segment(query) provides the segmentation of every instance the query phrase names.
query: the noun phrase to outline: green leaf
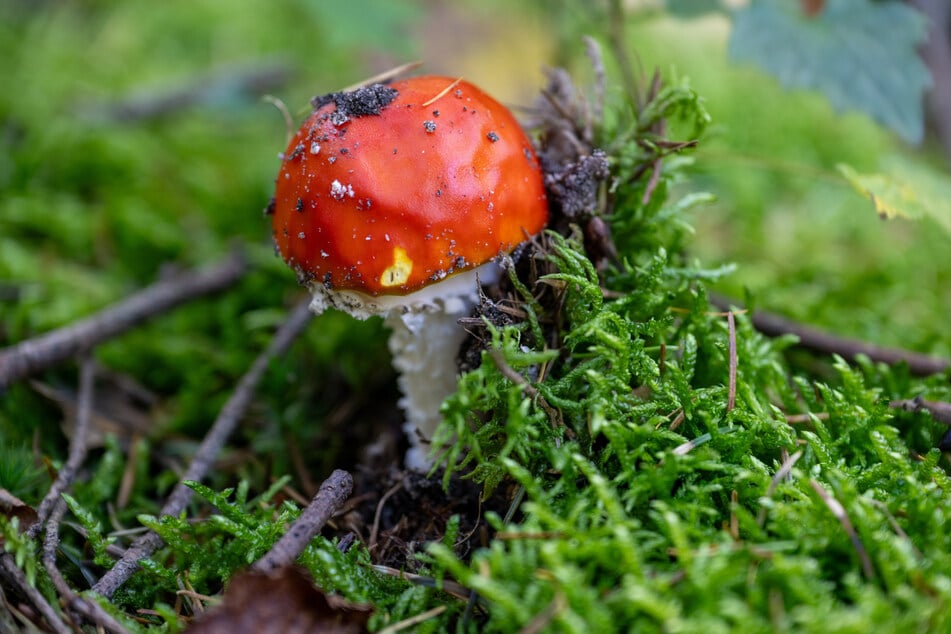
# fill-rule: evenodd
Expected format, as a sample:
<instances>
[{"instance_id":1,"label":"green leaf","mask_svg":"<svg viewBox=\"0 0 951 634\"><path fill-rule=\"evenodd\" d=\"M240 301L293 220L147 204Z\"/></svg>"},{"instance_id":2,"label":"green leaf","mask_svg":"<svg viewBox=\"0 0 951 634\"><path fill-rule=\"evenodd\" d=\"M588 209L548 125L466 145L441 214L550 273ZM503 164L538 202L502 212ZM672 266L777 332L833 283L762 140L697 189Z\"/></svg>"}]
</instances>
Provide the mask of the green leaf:
<instances>
[{"instance_id":1,"label":"green leaf","mask_svg":"<svg viewBox=\"0 0 951 634\"><path fill-rule=\"evenodd\" d=\"M758 0L735 14L735 22L730 44L730 54L735 59L754 63L775 76L785 87L815 89L821 92L837 110L860 110L909 141L917 144L923 137L922 95L931 82L929 71L917 55L916 47L925 38L926 24L922 14L899 2L870 2L866 0L829 0L824 10L812 18L805 15L797 2L786 0Z\"/></svg>"},{"instance_id":2,"label":"green leaf","mask_svg":"<svg viewBox=\"0 0 951 634\"><path fill-rule=\"evenodd\" d=\"M686 18L700 16L712 12L721 12L725 10L724 3L720 0L666 0L666 7L668 12L676 16Z\"/></svg>"},{"instance_id":3,"label":"green leaf","mask_svg":"<svg viewBox=\"0 0 951 634\"><path fill-rule=\"evenodd\" d=\"M948 175L921 164L915 164L895 158L884 163L884 172L867 174L858 172L849 165L841 164L836 167L854 189L873 203L876 213L883 218L917 219L929 216L947 232L951 234L951 179Z\"/></svg>"}]
</instances>

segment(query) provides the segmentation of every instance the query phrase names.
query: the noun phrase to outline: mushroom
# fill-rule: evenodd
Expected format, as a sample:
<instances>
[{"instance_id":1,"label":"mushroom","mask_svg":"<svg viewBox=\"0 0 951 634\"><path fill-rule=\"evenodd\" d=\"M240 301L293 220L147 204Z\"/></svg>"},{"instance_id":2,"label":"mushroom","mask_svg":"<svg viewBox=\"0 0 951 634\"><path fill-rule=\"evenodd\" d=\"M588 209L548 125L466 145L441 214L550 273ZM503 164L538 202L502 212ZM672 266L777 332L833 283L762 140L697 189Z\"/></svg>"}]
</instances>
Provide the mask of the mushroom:
<instances>
[{"instance_id":1,"label":"mushroom","mask_svg":"<svg viewBox=\"0 0 951 634\"><path fill-rule=\"evenodd\" d=\"M499 275L498 258L544 228L548 215L542 172L530 140L506 108L468 82L445 77L425 76L314 98L312 113L290 141L283 158L270 211L276 249L312 294L311 308L316 314L333 307L361 319L381 314L392 332L389 343L403 396L400 401L411 446L404 462L409 469L426 470L431 466L427 445L441 419L440 406L457 385L456 355L466 333L457 320L471 313L479 298L479 283L493 283Z\"/></svg>"}]
</instances>

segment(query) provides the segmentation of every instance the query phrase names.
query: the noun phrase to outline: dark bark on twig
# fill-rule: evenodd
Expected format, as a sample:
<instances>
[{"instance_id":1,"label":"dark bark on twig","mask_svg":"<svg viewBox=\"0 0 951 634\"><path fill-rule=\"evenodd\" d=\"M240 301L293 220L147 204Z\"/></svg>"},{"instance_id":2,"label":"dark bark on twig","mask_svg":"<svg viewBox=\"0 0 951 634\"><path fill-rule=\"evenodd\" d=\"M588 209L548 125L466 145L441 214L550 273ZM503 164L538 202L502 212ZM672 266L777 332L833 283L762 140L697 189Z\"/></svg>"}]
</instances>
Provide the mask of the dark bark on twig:
<instances>
[{"instance_id":1,"label":"dark bark on twig","mask_svg":"<svg viewBox=\"0 0 951 634\"><path fill-rule=\"evenodd\" d=\"M23 593L36 609L39 614L46 620L46 624L57 634L72 634L70 627L63 621L61 617L37 589L30 584L22 570L17 566L13 555L9 553L0 553L0 571L17 590Z\"/></svg>"},{"instance_id":2,"label":"dark bark on twig","mask_svg":"<svg viewBox=\"0 0 951 634\"><path fill-rule=\"evenodd\" d=\"M159 516L178 515L190 501L193 491L181 482L203 480L211 468L216 457L237 425L250 403L253 393L264 374L271 360L284 352L305 328L312 316L308 308L309 298L305 298L293 310L277 332L265 351L260 354L240 381L197 450L187 470L161 510ZM139 568L138 561L149 556L164 543L155 532L150 531L132 543L114 567L95 584L93 590L108 598Z\"/></svg>"},{"instance_id":3,"label":"dark bark on twig","mask_svg":"<svg viewBox=\"0 0 951 634\"><path fill-rule=\"evenodd\" d=\"M148 319L195 298L222 290L232 284L243 275L248 267L244 258L237 250L229 258L213 267L203 270L186 272L171 279L162 280L99 312L64 327L24 341L0 351L0 390L19 380L48 368L119 334Z\"/></svg>"},{"instance_id":4,"label":"dark bark on twig","mask_svg":"<svg viewBox=\"0 0 951 634\"><path fill-rule=\"evenodd\" d=\"M258 572L270 573L280 568L293 564L310 541L342 506L352 492L353 480L350 474L342 470L335 470L322 484L318 492L285 534L279 539L267 553L253 564L252 569Z\"/></svg>"},{"instance_id":5,"label":"dark bark on twig","mask_svg":"<svg viewBox=\"0 0 951 634\"><path fill-rule=\"evenodd\" d=\"M66 504L64 500L60 499L51 512L46 525L46 533L43 545L42 556L42 561L54 586L59 594L63 603L73 615L81 616L104 630L118 634L127 634L128 630L94 601L78 595L69 585L56 565L56 553L59 546L59 534L58 529L66 510Z\"/></svg>"},{"instance_id":6,"label":"dark bark on twig","mask_svg":"<svg viewBox=\"0 0 951 634\"><path fill-rule=\"evenodd\" d=\"M923 411L929 412L935 421L951 426L951 403L927 400L919 396L913 399L892 400L889 405L892 408L915 413Z\"/></svg>"},{"instance_id":7,"label":"dark bark on twig","mask_svg":"<svg viewBox=\"0 0 951 634\"><path fill-rule=\"evenodd\" d=\"M88 431L89 431L95 378L95 363L90 355L86 354L81 362L80 379L75 427L73 431L66 463L60 470L56 478L37 510L37 520L28 530L28 535L32 540L37 537L55 505L61 501L61 494L70 487L86 456Z\"/></svg>"},{"instance_id":8,"label":"dark bark on twig","mask_svg":"<svg viewBox=\"0 0 951 634\"><path fill-rule=\"evenodd\" d=\"M840 336L802 324L773 313L757 310L751 317L754 328L765 335L773 337L790 334L798 337L800 347L823 354L836 354L848 360L853 360L860 355L868 356L872 361L894 365L906 362L911 373L917 376L928 376L946 371L951 365L951 360L897 348L886 347L855 339ZM738 304L728 299L711 295L710 299L712 304L725 310Z\"/></svg>"}]
</instances>

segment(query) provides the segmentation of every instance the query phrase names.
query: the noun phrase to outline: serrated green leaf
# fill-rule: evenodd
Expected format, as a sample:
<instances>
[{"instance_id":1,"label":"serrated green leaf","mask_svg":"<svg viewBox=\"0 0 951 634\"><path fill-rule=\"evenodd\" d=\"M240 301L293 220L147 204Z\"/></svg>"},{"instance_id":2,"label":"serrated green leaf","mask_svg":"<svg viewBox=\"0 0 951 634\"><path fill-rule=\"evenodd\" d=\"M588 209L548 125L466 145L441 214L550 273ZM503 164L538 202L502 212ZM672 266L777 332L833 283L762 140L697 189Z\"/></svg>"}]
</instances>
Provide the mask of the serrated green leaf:
<instances>
[{"instance_id":1,"label":"serrated green leaf","mask_svg":"<svg viewBox=\"0 0 951 634\"><path fill-rule=\"evenodd\" d=\"M911 165L906 161L894 160L885 161L885 171L877 173L860 173L849 165L841 164L836 168L855 190L872 202L876 213L883 218L890 219L896 218L913 219L928 217L936 221L946 232L951 233L951 179L947 175L920 164Z\"/></svg>"},{"instance_id":2,"label":"serrated green leaf","mask_svg":"<svg viewBox=\"0 0 951 634\"><path fill-rule=\"evenodd\" d=\"M786 87L820 90L837 110L857 110L867 114L909 142L919 143L923 135L922 96L931 81L929 71L917 54L916 47L925 39L926 22L919 12L899 2L870 2L866 0L829 0L823 11L814 17L805 16L797 2L786 0L758 0L735 14L735 23L729 46L731 56L737 60L754 63L775 76Z\"/></svg>"}]
</instances>

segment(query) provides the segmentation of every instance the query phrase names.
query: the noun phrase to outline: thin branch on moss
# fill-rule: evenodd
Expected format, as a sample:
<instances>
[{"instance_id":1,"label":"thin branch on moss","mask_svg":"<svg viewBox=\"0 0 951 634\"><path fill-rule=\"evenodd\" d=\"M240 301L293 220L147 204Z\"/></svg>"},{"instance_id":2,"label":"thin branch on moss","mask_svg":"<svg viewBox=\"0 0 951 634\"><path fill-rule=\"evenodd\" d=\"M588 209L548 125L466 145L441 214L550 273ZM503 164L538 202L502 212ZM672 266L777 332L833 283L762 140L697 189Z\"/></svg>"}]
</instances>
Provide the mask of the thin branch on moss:
<instances>
[{"instance_id":1,"label":"thin branch on moss","mask_svg":"<svg viewBox=\"0 0 951 634\"><path fill-rule=\"evenodd\" d=\"M58 329L21 342L0 351L0 390L17 381L53 366L118 335L146 320L193 299L223 290L240 278L248 268L245 258L239 251L235 251L224 261L204 270L184 272L170 279L164 279L99 312Z\"/></svg>"},{"instance_id":2,"label":"thin branch on moss","mask_svg":"<svg viewBox=\"0 0 951 634\"><path fill-rule=\"evenodd\" d=\"M95 378L95 363L89 353L82 358L79 378L80 382L77 400L77 411L66 463L60 470L46 495L37 509L37 520L29 527L28 535L32 540L38 536L53 509L61 500L61 494L70 487L78 471L85 459L87 451L87 441L90 425Z\"/></svg>"},{"instance_id":3,"label":"thin branch on moss","mask_svg":"<svg viewBox=\"0 0 951 634\"><path fill-rule=\"evenodd\" d=\"M367 546L369 551L373 551L377 543L382 512L385 505L389 498L397 492L405 485L402 480L393 486L381 496L374 514L374 519Z\"/></svg>"},{"instance_id":4,"label":"thin branch on moss","mask_svg":"<svg viewBox=\"0 0 951 634\"><path fill-rule=\"evenodd\" d=\"M811 478L809 483L843 527L859 557L865 577L870 580L875 578L875 572L871 560L852 523L843 505L819 483Z\"/></svg>"},{"instance_id":5,"label":"thin branch on moss","mask_svg":"<svg viewBox=\"0 0 951 634\"><path fill-rule=\"evenodd\" d=\"M551 601L542 611L537 614L520 630L520 634L538 634L547 629L556 616L565 611L568 607L568 603L567 599L562 591L557 591Z\"/></svg>"},{"instance_id":6,"label":"thin branch on moss","mask_svg":"<svg viewBox=\"0 0 951 634\"><path fill-rule=\"evenodd\" d=\"M764 496L765 499L770 499L781 481L789 476L794 466L803 455L803 451L799 450L784 460L780 467L773 476ZM757 517L757 522L758 526L763 527L765 523L767 510L766 506L761 504Z\"/></svg>"},{"instance_id":7,"label":"thin branch on moss","mask_svg":"<svg viewBox=\"0 0 951 634\"><path fill-rule=\"evenodd\" d=\"M911 549L919 559L923 559L924 556L920 549L915 545L909 536L897 521L890 511L887 505L879 500L869 497L868 500L871 504L883 512L893 530L902 540L906 542Z\"/></svg>"},{"instance_id":8,"label":"thin branch on moss","mask_svg":"<svg viewBox=\"0 0 951 634\"><path fill-rule=\"evenodd\" d=\"M59 527L68 506L61 497L53 508L45 525L45 536L42 552L42 562L62 601L72 612L80 615L94 624L98 627L117 634L127 634L128 630L109 614L96 602L80 596L71 588L56 565L56 552L59 547Z\"/></svg>"},{"instance_id":9,"label":"thin branch on moss","mask_svg":"<svg viewBox=\"0 0 951 634\"><path fill-rule=\"evenodd\" d=\"M676 411L676 415L671 423L669 427L669 431L674 431L683 423L686 418L685 410L683 408L679 408ZM658 423L658 428L660 425Z\"/></svg>"},{"instance_id":10,"label":"thin branch on moss","mask_svg":"<svg viewBox=\"0 0 951 634\"><path fill-rule=\"evenodd\" d=\"M813 417L820 420L828 420L830 415L826 412L820 412L816 413L807 413L787 415L785 417L786 423L791 425L798 424L804 424L812 422Z\"/></svg>"},{"instance_id":11,"label":"thin branch on moss","mask_svg":"<svg viewBox=\"0 0 951 634\"><path fill-rule=\"evenodd\" d=\"M182 483L186 481L202 481L210 470L216 457L237 425L250 403L253 393L273 358L285 352L310 321L312 314L308 308L309 298L303 298L293 309L288 317L275 334L268 346L255 360L247 372L241 379L196 452L189 467L160 511L160 516L179 514L190 501L193 491ZM139 568L138 561L150 555L164 543L156 533L149 531L133 543L111 570L94 585L93 590L109 598Z\"/></svg>"},{"instance_id":12,"label":"thin branch on moss","mask_svg":"<svg viewBox=\"0 0 951 634\"><path fill-rule=\"evenodd\" d=\"M897 348L886 347L855 339L839 336L786 318L774 313L757 310L750 318L755 329L768 336L795 335L799 340L799 346L812 351L824 354L836 354L848 360L854 360L858 355L863 355L875 362L880 362L890 365L906 363L911 373L917 376L925 376L942 373L951 367L951 360ZM724 309L737 303L711 294L711 303Z\"/></svg>"},{"instance_id":13,"label":"thin branch on moss","mask_svg":"<svg viewBox=\"0 0 951 634\"><path fill-rule=\"evenodd\" d=\"M72 634L72 630L63 620L60 615L46 600L37 588L30 584L23 571L17 566L13 553L0 553L0 572L6 577L9 584L23 594L33 605L37 611L46 621L46 625L57 634Z\"/></svg>"},{"instance_id":14,"label":"thin branch on moss","mask_svg":"<svg viewBox=\"0 0 951 634\"><path fill-rule=\"evenodd\" d=\"M404 569L399 569L377 564L369 566L376 572L410 582L415 585L432 588L437 588L444 592L461 600L467 601L476 596L478 602L484 607L484 600L478 600L478 594L456 582L445 579L438 581L432 577L424 576L408 572Z\"/></svg>"},{"instance_id":15,"label":"thin branch on moss","mask_svg":"<svg viewBox=\"0 0 951 634\"><path fill-rule=\"evenodd\" d=\"M537 388L530 383L505 361L502 351L498 349L492 348L487 351L494 364L503 376L517 386L530 398L534 399L548 416L550 422L553 427L564 427L564 423L560 412L548 403L546 399L541 395Z\"/></svg>"},{"instance_id":16,"label":"thin branch on moss","mask_svg":"<svg viewBox=\"0 0 951 634\"><path fill-rule=\"evenodd\" d=\"M336 469L321 485L319 491L288 530L272 547L267 553L253 564L252 569L259 572L270 573L280 568L291 565L299 556L310 541L342 506L352 492L353 480L348 472Z\"/></svg>"},{"instance_id":17,"label":"thin branch on moss","mask_svg":"<svg viewBox=\"0 0 951 634\"><path fill-rule=\"evenodd\" d=\"M448 609L446 605L441 605L408 618L379 630L378 634L394 634L406 630L433 618L437 617Z\"/></svg>"},{"instance_id":18,"label":"thin branch on moss","mask_svg":"<svg viewBox=\"0 0 951 634\"><path fill-rule=\"evenodd\" d=\"M909 399L895 400L890 402L889 407L895 409L899 409L904 411L917 413L923 411L930 413L933 419L946 425L951 426L951 403L927 400L919 395L913 399Z\"/></svg>"},{"instance_id":19,"label":"thin branch on moss","mask_svg":"<svg viewBox=\"0 0 951 634\"><path fill-rule=\"evenodd\" d=\"M738 363L737 354L736 327L734 314L731 310L727 315L729 338L729 380L727 412L734 410L736 400L737 378L737 369Z\"/></svg>"}]
</instances>

